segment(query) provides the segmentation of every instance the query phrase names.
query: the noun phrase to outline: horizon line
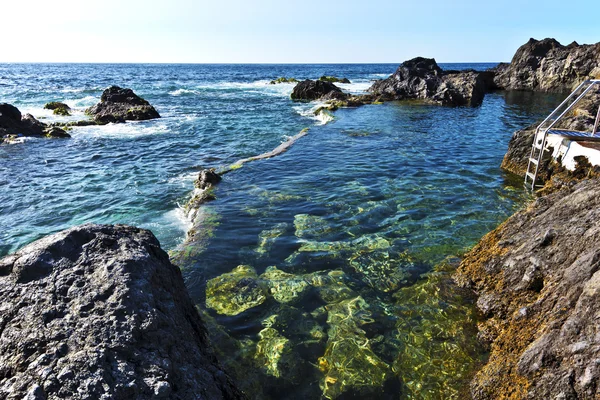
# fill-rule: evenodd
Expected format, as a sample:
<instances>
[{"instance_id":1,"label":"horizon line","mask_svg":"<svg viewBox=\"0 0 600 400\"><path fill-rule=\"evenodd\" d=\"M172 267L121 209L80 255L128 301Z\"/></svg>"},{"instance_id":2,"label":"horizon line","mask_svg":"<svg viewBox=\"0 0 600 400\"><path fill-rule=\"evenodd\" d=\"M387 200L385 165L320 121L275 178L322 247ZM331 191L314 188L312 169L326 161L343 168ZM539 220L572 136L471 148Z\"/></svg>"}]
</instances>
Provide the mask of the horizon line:
<instances>
[{"instance_id":1,"label":"horizon line","mask_svg":"<svg viewBox=\"0 0 600 400\"><path fill-rule=\"evenodd\" d=\"M73 61L0 61L0 65L5 64L75 64L126 65L144 64L155 65L401 65L405 61L399 62L278 62L191 62L107 62ZM439 64L490 64L509 63L506 61L454 61L450 62L440 61L433 59Z\"/></svg>"}]
</instances>

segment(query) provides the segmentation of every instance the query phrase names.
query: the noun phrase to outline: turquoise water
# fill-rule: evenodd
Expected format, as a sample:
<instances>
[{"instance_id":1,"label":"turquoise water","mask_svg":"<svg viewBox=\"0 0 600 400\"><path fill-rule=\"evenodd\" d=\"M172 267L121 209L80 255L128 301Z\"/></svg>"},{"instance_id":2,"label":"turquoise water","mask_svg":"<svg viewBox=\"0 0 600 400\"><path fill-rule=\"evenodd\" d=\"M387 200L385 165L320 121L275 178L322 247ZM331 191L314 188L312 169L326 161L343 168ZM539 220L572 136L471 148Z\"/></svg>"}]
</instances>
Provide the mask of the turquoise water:
<instances>
[{"instance_id":1,"label":"turquoise water","mask_svg":"<svg viewBox=\"0 0 600 400\"><path fill-rule=\"evenodd\" d=\"M165 248L177 255L192 296L215 327L213 341L235 344L231 363L259 375L251 375L262 386L261 398L290 398L290 389L299 396L338 398L373 395L371 386L383 387L377 396L428 398L442 392L454 397L457 383L430 377L444 375L444 363L452 352L443 350L425 354L422 333L446 323L431 316L445 302L454 301L446 311L453 323L445 327L467 326L454 339L446 334L444 341L462 348L464 359L475 364L481 354L476 344L456 341L472 336L473 316L460 322L460 315L469 315L468 300L455 293L421 299L413 290L427 291L441 283L435 274L422 279L437 263L466 249L521 205L526 198L520 183L498 169L512 132L544 116L558 101L554 96L519 93L490 93L480 108L447 108L411 103L390 103L336 111L331 122L313 117L314 103L292 103L289 98L293 85L267 85L275 77L315 78L325 74L347 77L354 83L340 87L359 94L374 80L391 74L397 65L118 65L0 64L0 101L9 102L47 122L64 119L41 109L47 101L64 101L77 111L71 119L83 119L83 110L97 102L104 87L114 84L129 87L151 102L163 117L158 120L97 127L74 127L71 140L29 140L24 144L0 146L0 256L45 235L84 222L132 224L153 230ZM267 295L267 301L236 315L225 315L205 306L207 282L233 270L239 265L249 265L259 276L273 266L306 282L309 275L335 271L337 288L348 293L326 300L322 288L286 303ZM186 231L194 225L181 210L193 190L193 180L201 168L223 166L270 150L308 126L311 131L284 154L272 159L252 162L226 175L214 192L218 199L200 209L199 239L181 256ZM351 353L354 360L363 360L384 378L369 377L371 385L358 382L350 367L332 366ZM334 352L337 337L349 337L368 353ZM295 315L282 326L272 322L277 315ZM483 69L492 65L447 65L454 69L472 67ZM350 310L344 323L337 321L342 310ZM406 326L418 327L416 336L409 336ZM309 341L301 338L303 329L315 336ZM417 368L415 363L435 365L433 370ZM410 349L416 361L411 364L404 355ZM265 277L256 279L260 285L273 284ZM424 372L409 379L408 369ZM300 371L283 362L287 356ZM302 321L302 327L291 327L291 321ZM264 348L275 349L273 354L263 355ZM282 291L290 290L289 276Z\"/></svg>"}]
</instances>

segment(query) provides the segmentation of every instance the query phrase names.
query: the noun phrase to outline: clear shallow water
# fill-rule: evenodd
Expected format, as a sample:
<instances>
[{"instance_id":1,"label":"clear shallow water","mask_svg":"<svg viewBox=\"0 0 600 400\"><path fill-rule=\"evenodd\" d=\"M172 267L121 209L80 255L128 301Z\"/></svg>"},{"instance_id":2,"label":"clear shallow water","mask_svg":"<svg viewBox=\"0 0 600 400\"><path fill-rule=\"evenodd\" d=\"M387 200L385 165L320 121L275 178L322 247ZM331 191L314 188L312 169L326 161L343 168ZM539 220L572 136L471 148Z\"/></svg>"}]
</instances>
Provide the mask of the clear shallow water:
<instances>
[{"instance_id":1,"label":"clear shallow water","mask_svg":"<svg viewBox=\"0 0 600 400\"><path fill-rule=\"evenodd\" d=\"M104 87L115 84L131 88L155 105L163 118L153 121L73 129L71 140L32 140L20 145L0 146L0 256L42 236L84 222L132 224L152 229L166 249L177 250L191 225L179 208L189 197L197 170L229 164L239 159L268 151L307 126L312 129L285 154L269 160L252 162L226 176L215 192L218 199L202 208L197 240L179 260L192 295L214 326L213 339L229 352L227 361L245 381L246 388L271 398L289 398L291 392L308 398L366 396L373 386L384 388L379 397L452 397L482 352L473 341L474 316L465 296L447 288L443 272L417 279L444 259L469 247L521 204L525 196L517 179L516 185L498 168L512 131L543 117L559 100L551 96L516 93L491 93L480 108L453 108L391 103L336 111L334 122L324 125L309 113L314 104L296 104L288 99L293 85L266 85L276 77L316 78L324 74L348 77L353 83L342 88L359 93L373 80L390 75L398 65L0 65L0 99L47 121L58 119L42 109L47 101L63 101L76 108L74 119L82 118L83 108L96 103ZM244 263L261 276L271 265L290 275L278 282L287 303L268 294L274 281L268 274L253 280L266 287L267 301L238 314L227 316L205 307L207 283ZM491 65L442 65L449 69L486 68ZM362 370L374 371L365 384L356 379ZM289 300L295 286L300 285L302 294Z\"/></svg>"}]
</instances>

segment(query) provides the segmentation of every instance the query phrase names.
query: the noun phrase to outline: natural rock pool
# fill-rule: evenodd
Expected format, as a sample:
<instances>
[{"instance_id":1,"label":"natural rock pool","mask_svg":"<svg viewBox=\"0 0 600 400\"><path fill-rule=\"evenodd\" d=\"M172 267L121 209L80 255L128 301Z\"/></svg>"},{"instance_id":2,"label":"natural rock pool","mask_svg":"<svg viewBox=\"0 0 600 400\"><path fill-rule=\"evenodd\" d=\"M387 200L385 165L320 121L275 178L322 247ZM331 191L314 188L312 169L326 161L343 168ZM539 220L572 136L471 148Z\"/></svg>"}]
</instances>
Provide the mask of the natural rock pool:
<instances>
[{"instance_id":1,"label":"natural rock pool","mask_svg":"<svg viewBox=\"0 0 600 400\"><path fill-rule=\"evenodd\" d=\"M323 75L345 76L354 83L338 86L357 93L367 88L372 80L392 74L397 65L54 65L0 64L0 102L9 102L46 122L83 118L83 109L96 103L103 89L112 84L130 87L156 107L164 118L145 122L74 128L70 140L29 140L21 144L0 146L0 256L44 235L84 222L131 224L151 229L183 270L189 290L208 323L222 359L252 398L348 398L352 397L403 398L458 398L470 373L486 355L476 340L476 315L469 296L453 287L448 277L457 256L523 204L526 198L522 185L498 169L512 132L544 116L558 102L555 96L526 93L498 93L487 95L481 108L448 108L412 103L389 103L335 111L335 119L325 124L310 113L316 104L290 102L291 84L268 85L269 80L282 76L313 79ZM195 222L186 220L180 207L189 199L196 174L201 168L226 166L242 158L269 151L307 126L311 130L285 153L272 159L253 161L226 175L213 192L218 199L201 207ZM56 116L42 106L49 101L63 101L72 108L73 117ZM440 65L453 68L485 68L492 65ZM186 230L194 229L194 240L184 243Z\"/></svg>"}]
</instances>

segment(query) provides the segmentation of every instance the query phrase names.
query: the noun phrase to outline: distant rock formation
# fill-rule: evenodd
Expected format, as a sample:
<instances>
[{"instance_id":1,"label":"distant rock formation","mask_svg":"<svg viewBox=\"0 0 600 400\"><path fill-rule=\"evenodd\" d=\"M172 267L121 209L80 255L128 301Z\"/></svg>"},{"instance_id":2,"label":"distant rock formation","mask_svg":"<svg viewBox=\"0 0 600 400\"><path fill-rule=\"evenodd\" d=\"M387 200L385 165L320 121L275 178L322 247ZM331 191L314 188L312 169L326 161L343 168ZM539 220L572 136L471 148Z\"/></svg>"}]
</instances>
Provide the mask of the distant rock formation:
<instances>
[{"instance_id":1,"label":"distant rock formation","mask_svg":"<svg viewBox=\"0 0 600 400\"><path fill-rule=\"evenodd\" d=\"M494 69L495 74L494 81L495 85L502 89L509 90L524 90L558 92L569 92L585 79L600 79L600 42L593 45L579 45L575 42L565 47L554 39L547 38L539 41L532 38L524 45L518 49L510 64L501 64Z\"/></svg>"},{"instance_id":2,"label":"distant rock formation","mask_svg":"<svg viewBox=\"0 0 600 400\"><path fill-rule=\"evenodd\" d=\"M18 108L8 103L0 103L0 144L4 141L9 143L20 137L70 137L65 131L59 128L50 127L39 121L29 114L22 115Z\"/></svg>"},{"instance_id":3,"label":"distant rock formation","mask_svg":"<svg viewBox=\"0 0 600 400\"><path fill-rule=\"evenodd\" d=\"M58 115L67 116L71 115L70 114L71 109L70 108L67 104L59 102L49 102L44 106L44 110L45 109L53 110L53 114Z\"/></svg>"},{"instance_id":4,"label":"distant rock formation","mask_svg":"<svg viewBox=\"0 0 600 400\"><path fill-rule=\"evenodd\" d=\"M464 258L456 276L459 283L474 289L479 295L477 305L486 318L479 325L481 338L490 343L491 353L487 363L478 373L470 385L473 399L597 399L600 395L600 336L597 331L600 314L600 196L600 179L584 180L577 185L566 184L557 192L540 198L526 209L514 215L498 228L486 236Z\"/></svg>"},{"instance_id":5,"label":"distant rock formation","mask_svg":"<svg viewBox=\"0 0 600 400\"><path fill-rule=\"evenodd\" d=\"M60 399L69 398L92 399L241 399L245 397L235 386L220 366L209 343L205 327L185 288L180 270L172 264L151 232L129 226L83 225L43 238L0 260L0 399Z\"/></svg>"},{"instance_id":6,"label":"distant rock formation","mask_svg":"<svg viewBox=\"0 0 600 400\"><path fill-rule=\"evenodd\" d=\"M131 89L123 88L116 86L111 86L102 93L101 102L86 110L87 114L93 117L96 122L102 124L124 122L128 120L147 120L161 117L154 107L149 104L149 102L136 95Z\"/></svg>"},{"instance_id":7,"label":"distant rock formation","mask_svg":"<svg viewBox=\"0 0 600 400\"><path fill-rule=\"evenodd\" d=\"M397 100L418 99L437 104L453 106L476 106L481 104L486 92L493 88L493 73L489 72L465 71L443 71L438 65L435 60L421 57L417 57L403 63L391 77L376 82L367 90L374 95L380 96L387 100Z\"/></svg>"},{"instance_id":8,"label":"distant rock formation","mask_svg":"<svg viewBox=\"0 0 600 400\"><path fill-rule=\"evenodd\" d=\"M352 82L347 78L340 78L333 76L328 76L324 75L319 78L320 81L330 82L333 83L338 83L349 84Z\"/></svg>"},{"instance_id":9,"label":"distant rock formation","mask_svg":"<svg viewBox=\"0 0 600 400\"><path fill-rule=\"evenodd\" d=\"M346 96L339 87L330 82L318 80L304 80L295 86L291 95L292 100L301 101L310 101L324 99L324 98L331 99L344 99Z\"/></svg>"}]
</instances>

